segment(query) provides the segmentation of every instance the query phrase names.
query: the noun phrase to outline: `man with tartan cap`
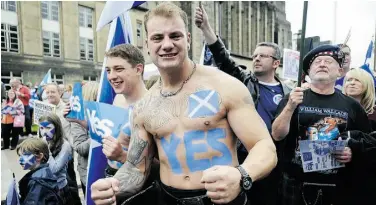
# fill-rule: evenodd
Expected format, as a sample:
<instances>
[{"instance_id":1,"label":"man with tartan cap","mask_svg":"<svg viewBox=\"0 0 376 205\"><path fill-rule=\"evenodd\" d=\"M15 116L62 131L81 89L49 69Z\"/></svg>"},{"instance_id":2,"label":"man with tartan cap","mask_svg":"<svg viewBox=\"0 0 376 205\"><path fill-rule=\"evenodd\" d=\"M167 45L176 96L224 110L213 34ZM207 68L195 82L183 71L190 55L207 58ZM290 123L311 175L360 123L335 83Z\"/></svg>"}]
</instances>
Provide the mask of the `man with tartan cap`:
<instances>
[{"instance_id":1,"label":"man with tartan cap","mask_svg":"<svg viewBox=\"0 0 376 205\"><path fill-rule=\"evenodd\" d=\"M359 103L350 97L344 95L334 88L336 80L340 75L340 70L344 60L344 56L339 47L331 45L322 45L310 51L303 59L303 70L311 79L310 89L304 90L298 86L281 101L277 109L277 116L272 126L272 135L275 141L285 140L284 155L279 160L283 163L282 204L290 205L311 204L346 204L344 197L352 197L356 186L349 175L354 169L353 164L357 159L359 149L355 149L351 143L346 143L345 148L333 153L326 153L324 147L320 150L313 141L326 141L343 140L340 134L352 130L359 130L369 134L371 130L366 113ZM309 143L308 149L303 147L303 143ZM320 142L325 145L330 142Z\"/></svg>"}]
</instances>

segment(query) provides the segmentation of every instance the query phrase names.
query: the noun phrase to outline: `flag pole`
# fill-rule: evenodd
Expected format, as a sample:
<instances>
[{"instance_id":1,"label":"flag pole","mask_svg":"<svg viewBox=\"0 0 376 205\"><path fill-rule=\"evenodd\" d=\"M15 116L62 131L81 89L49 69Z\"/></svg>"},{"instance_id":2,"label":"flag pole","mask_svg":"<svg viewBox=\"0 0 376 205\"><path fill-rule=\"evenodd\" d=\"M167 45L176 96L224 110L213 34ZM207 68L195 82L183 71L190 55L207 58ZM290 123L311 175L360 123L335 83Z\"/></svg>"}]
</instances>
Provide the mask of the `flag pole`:
<instances>
[{"instance_id":1,"label":"flag pole","mask_svg":"<svg viewBox=\"0 0 376 205\"><path fill-rule=\"evenodd\" d=\"M302 27L300 43L300 54L298 78L298 82L297 86L300 87L301 85L303 65L303 58L305 54L304 52L305 38L306 27L307 15L308 5L308 1L304 1L303 16Z\"/></svg>"}]
</instances>

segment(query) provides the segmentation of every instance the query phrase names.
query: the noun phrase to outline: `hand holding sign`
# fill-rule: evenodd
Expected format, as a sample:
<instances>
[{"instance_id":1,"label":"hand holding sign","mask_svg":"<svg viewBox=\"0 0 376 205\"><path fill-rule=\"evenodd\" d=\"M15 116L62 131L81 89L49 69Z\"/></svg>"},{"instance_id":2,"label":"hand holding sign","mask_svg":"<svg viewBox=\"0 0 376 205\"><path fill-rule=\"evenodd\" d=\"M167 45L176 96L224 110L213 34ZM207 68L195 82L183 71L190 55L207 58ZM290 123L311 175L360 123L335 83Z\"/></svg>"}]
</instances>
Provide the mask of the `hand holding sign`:
<instances>
[{"instance_id":1,"label":"hand holding sign","mask_svg":"<svg viewBox=\"0 0 376 205\"><path fill-rule=\"evenodd\" d=\"M120 142L118 140L111 136L104 136L102 141L103 143L103 152L106 156L108 159L117 161L123 163L125 162L126 156L123 151L124 151L122 146Z\"/></svg>"}]
</instances>

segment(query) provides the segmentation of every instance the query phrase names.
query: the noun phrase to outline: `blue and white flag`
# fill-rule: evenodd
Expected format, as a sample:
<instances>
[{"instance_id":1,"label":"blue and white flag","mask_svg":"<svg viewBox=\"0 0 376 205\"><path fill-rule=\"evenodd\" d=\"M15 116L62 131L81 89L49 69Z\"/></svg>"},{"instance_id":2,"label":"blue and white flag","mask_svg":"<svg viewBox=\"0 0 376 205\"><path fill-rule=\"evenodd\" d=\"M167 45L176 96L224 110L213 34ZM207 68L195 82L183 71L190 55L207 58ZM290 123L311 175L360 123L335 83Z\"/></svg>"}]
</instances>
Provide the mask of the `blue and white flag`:
<instances>
[{"instance_id":1,"label":"blue and white flag","mask_svg":"<svg viewBox=\"0 0 376 205\"><path fill-rule=\"evenodd\" d=\"M360 68L361 68L368 72L369 73L370 73L374 80L375 85L376 87L376 81L375 77L370 68L370 63L372 55L373 47L373 42L372 39L368 47L366 54L365 62L364 63Z\"/></svg>"},{"instance_id":2,"label":"blue and white flag","mask_svg":"<svg viewBox=\"0 0 376 205\"><path fill-rule=\"evenodd\" d=\"M40 83L38 87L35 91L31 96L30 102L29 103L30 107L34 108L34 100L39 100L38 97L38 96L42 96L43 90L43 86L47 84L52 83L51 70L50 68L48 71L41 82Z\"/></svg>"},{"instance_id":3,"label":"blue and white flag","mask_svg":"<svg viewBox=\"0 0 376 205\"><path fill-rule=\"evenodd\" d=\"M140 5L147 1L107 1L97 25L97 32L99 30L111 22L108 39L107 42L106 51L117 45L132 42L132 27L129 15L127 11ZM91 197L91 192L90 188L93 182L104 177L104 171L107 165L107 160L102 150L103 146L100 142L92 138L90 148L88 170L87 176L86 203L88 205L95 205ZM116 95L109 82L107 79L107 73L105 69L106 61L105 57L103 64L98 93L97 101L103 103L112 104Z\"/></svg>"},{"instance_id":4,"label":"blue and white flag","mask_svg":"<svg viewBox=\"0 0 376 205\"><path fill-rule=\"evenodd\" d=\"M213 55L210 50L206 44L204 44L200 58L199 63L199 64L203 65L207 65L209 66L213 65L214 61Z\"/></svg>"},{"instance_id":5,"label":"blue and white flag","mask_svg":"<svg viewBox=\"0 0 376 205\"><path fill-rule=\"evenodd\" d=\"M71 110L67 116L65 117L79 120L85 120L83 103L82 88L82 87L81 83L75 83L73 88L73 92L69 100L70 104L70 108Z\"/></svg>"},{"instance_id":6,"label":"blue and white flag","mask_svg":"<svg viewBox=\"0 0 376 205\"><path fill-rule=\"evenodd\" d=\"M9 184L8 192L6 198L6 205L20 205L19 196L17 189L17 184L16 182L14 172L13 174L13 181L12 179L10 186Z\"/></svg>"},{"instance_id":7,"label":"blue and white flag","mask_svg":"<svg viewBox=\"0 0 376 205\"><path fill-rule=\"evenodd\" d=\"M115 106L104 103L96 102L85 102L85 114L88 121L89 132L91 139L91 148L89 156L91 156L90 164L88 167L87 192L86 199L88 204L93 204L91 197L91 192L90 188L92 183L101 178L104 178L105 169L107 165L107 159L102 150L102 137L107 136L112 136L116 139L129 121L129 110L125 109ZM117 163L109 161L109 163L114 163L117 165ZM120 169L121 164L119 164Z\"/></svg>"}]
</instances>

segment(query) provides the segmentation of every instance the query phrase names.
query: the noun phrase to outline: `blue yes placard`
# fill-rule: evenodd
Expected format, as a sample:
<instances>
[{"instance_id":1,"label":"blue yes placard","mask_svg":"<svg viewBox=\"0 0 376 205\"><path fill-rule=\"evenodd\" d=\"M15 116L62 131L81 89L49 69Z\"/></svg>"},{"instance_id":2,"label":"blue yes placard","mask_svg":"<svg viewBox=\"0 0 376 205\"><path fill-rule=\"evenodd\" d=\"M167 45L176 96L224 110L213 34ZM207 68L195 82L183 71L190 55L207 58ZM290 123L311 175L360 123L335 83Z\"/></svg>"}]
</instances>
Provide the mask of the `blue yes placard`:
<instances>
[{"instance_id":1,"label":"blue yes placard","mask_svg":"<svg viewBox=\"0 0 376 205\"><path fill-rule=\"evenodd\" d=\"M67 116L67 118L71 118L79 120L85 120L84 115L83 99L82 92L82 87L81 83L75 83L74 85L73 92L70 98L70 108L71 110Z\"/></svg>"},{"instance_id":2,"label":"blue yes placard","mask_svg":"<svg viewBox=\"0 0 376 205\"><path fill-rule=\"evenodd\" d=\"M104 103L94 102L90 101L85 103L85 114L87 118L88 122L89 130L91 138L101 144L102 144L102 136L112 136L116 139L118 137L122 127L128 122L129 117L129 113L128 109L125 109L115 106Z\"/></svg>"}]
</instances>

